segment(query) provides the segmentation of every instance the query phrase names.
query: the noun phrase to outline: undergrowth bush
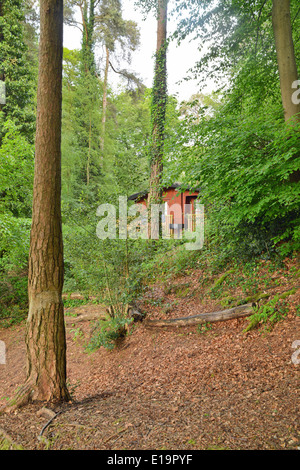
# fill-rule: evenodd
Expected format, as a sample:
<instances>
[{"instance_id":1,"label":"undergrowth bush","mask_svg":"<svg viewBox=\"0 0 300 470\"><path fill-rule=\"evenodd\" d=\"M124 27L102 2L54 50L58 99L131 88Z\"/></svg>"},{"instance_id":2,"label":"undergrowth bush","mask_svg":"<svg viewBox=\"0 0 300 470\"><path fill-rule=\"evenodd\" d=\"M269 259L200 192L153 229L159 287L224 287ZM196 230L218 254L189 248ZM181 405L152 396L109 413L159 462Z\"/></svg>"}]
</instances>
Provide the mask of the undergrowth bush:
<instances>
[{"instance_id":1,"label":"undergrowth bush","mask_svg":"<svg viewBox=\"0 0 300 470\"><path fill-rule=\"evenodd\" d=\"M15 217L9 214L0 214L0 323L1 327L21 322L27 315L28 311L27 272L29 245L29 240L31 221L30 219L20 218Z\"/></svg>"},{"instance_id":2,"label":"undergrowth bush","mask_svg":"<svg viewBox=\"0 0 300 470\"><path fill-rule=\"evenodd\" d=\"M117 345L120 340L126 336L128 330L128 326L132 323L132 319L116 316L116 317L105 320L100 321L95 325L94 332L87 347L87 350L92 351L96 350L102 346L107 349L111 350Z\"/></svg>"},{"instance_id":3,"label":"undergrowth bush","mask_svg":"<svg viewBox=\"0 0 300 470\"><path fill-rule=\"evenodd\" d=\"M257 307L255 313L250 317L248 326L244 330L245 333L259 326L264 324L265 330L271 329L275 324L283 319L287 314L289 309L289 305L286 299L288 293L282 295L276 294L274 297L264 304ZM294 293L293 289L290 293Z\"/></svg>"},{"instance_id":4,"label":"undergrowth bush","mask_svg":"<svg viewBox=\"0 0 300 470\"><path fill-rule=\"evenodd\" d=\"M6 327L18 323L24 320L28 313L28 293L27 289L28 281L26 272L20 272L19 275L15 274L6 274L0 282L0 327Z\"/></svg>"}]
</instances>

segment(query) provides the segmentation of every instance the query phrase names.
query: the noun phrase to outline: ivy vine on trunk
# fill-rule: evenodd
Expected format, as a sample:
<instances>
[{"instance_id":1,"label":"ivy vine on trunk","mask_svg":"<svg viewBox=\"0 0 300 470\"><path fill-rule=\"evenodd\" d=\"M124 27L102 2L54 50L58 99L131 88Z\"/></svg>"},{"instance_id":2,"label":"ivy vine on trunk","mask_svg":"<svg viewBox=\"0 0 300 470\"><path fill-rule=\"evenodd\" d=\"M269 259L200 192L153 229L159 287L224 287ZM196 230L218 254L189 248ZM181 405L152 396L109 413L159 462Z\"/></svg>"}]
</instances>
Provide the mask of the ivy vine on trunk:
<instances>
[{"instance_id":1,"label":"ivy vine on trunk","mask_svg":"<svg viewBox=\"0 0 300 470\"><path fill-rule=\"evenodd\" d=\"M162 189L161 185L162 181L163 167L164 142L165 136L165 123L167 100L167 67L166 63L167 57L167 14L168 0L158 0L157 7L157 41L155 65L155 72L153 89L152 94L152 137L150 151L150 186L148 200L149 208L151 204L157 204L161 202L162 194Z\"/></svg>"}]
</instances>

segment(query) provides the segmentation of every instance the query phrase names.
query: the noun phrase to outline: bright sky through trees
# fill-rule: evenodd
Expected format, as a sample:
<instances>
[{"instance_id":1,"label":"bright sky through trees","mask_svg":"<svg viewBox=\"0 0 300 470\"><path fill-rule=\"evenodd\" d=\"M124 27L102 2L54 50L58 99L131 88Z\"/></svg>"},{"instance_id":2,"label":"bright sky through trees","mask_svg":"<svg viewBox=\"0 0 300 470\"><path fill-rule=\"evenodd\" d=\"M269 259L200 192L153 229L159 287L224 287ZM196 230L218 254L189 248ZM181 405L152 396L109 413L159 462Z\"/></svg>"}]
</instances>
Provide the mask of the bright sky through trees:
<instances>
[{"instance_id":1,"label":"bright sky through trees","mask_svg":"<svg viewBox=\"0 0 300 470\"><path fill-rule=\"evenodd\" d=\"M143 14L134 5L134 0L123 0L123 13L124 19L136 21L140 29L141 37L141 44L139 50L133 53L132 63L130 67L132 71L141 77L144 84L149 88L153 86L154 63L154 55L156 43L155 35L156 33L156 20L153 13L148 15L146 19L143 19ZM189 99L191 95L200 91L196 80L182 81L187 74L187 71L192 67L199 58L200 53L197 49L196 41L191 42L187 39L178 47L175 42L171 42L168 52L167 66L168 68L168 88L169 94L177 95L179 101ZM81 35L79 30L65 25L64 36L64 46L70 49L80 48ZM116 86L120 81L120 77L110 71L110 83ZM170 34L174 31L174 21L170 16L168 28ZM97 48L96 54L104 63L104 52ZM208 84L207 88L201 91L212 91L212 84ZM120 68L126 67L127 65L120 64Z\"/></svg>"}]
</instances>

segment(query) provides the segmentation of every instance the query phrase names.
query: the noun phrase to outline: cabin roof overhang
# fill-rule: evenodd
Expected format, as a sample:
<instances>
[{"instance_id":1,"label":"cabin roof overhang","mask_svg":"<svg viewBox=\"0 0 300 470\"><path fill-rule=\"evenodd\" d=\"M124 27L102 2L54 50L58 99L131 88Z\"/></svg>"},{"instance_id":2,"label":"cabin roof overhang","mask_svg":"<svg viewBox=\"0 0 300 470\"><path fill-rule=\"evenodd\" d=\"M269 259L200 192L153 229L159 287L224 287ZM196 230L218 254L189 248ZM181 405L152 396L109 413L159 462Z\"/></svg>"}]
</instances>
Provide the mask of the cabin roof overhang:
<instances>
[{"instance_id":1,"label":"cabin roof overhang","mask_svg":"<svg viewBox=\"0 0 300 470\"><path fill-rule=\"evenodd\" d=\"M174 184L167 186L163 188L163 191L166 191L170 189L181 189L185 191L196 192L200 192L200 189L198 188L184 187L182 184L178 183L174 183ZM136 201L139 200L143 199L148 195L148 191L146 190L130 195L128 198L128 200Z\"/></svg>"}]
</instances>

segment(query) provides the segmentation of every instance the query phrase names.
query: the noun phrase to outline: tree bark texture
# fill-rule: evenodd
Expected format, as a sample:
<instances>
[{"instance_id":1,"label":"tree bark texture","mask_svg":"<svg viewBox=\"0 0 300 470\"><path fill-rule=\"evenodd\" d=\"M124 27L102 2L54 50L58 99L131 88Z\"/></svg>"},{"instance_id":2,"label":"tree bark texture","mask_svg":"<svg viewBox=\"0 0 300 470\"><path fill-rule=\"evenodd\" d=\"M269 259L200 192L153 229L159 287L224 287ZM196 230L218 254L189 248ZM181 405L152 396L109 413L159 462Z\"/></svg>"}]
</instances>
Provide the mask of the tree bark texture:
<instances>
[{"instance_id":1,"label":"tree bark texture","mask_svg":"<svg viewBox=\"0 0 300 470\"><path fill-rule=\"evenodd\" d=\"M290 0L273 0L272 20L275 42L281 90L282 101L285 114L285 120L288 121L300 112L300 104L294 103L292 99L292 95L296 90L292 88L292 84L298 79L298 75L295 54L292 32L290 5ZM299 121L300 116L296 117Z\"/></svg>"},{"instance_id":2,"label":"tree bark texture","mask_svg":"<svg viewBox=\"0 0 300 470\"><path fill-rule=\"evenodd\" d=\"M27 320L26 342L27 346L27 382L30 386L31 398L35 400L58 401L69 399L66 383L66 344L62 292L64 276L61 212L61 124L63 25L63 0L40 0L40 34L39 57L39 72L37 102L37 122L35 152L35 166L33 200L33 211L29 260L29 281L28 285L29 301L29 314Z\"/></svg>"},{"instance_id":3,"label":"tree bark texture","mask_svg":"<svg viewBox=\"0 0 300 470\"><path fill-rule=\"evenodd\" d=\"M295 90L292 85L298 80L298 74L294 46L292 32L292 27L290 7L290 0L273 0L272 17L273 30L274 34L277 57L278 68L280 80L281 94L285 118L285 121L288 122L293 119L298 123L300 120L300 103L292 99L293 94ZM290 175L290 182L299 183L300 179L300 169ZM295 158L299 158L298 154Z\"/></svg>"}]
</instances>

